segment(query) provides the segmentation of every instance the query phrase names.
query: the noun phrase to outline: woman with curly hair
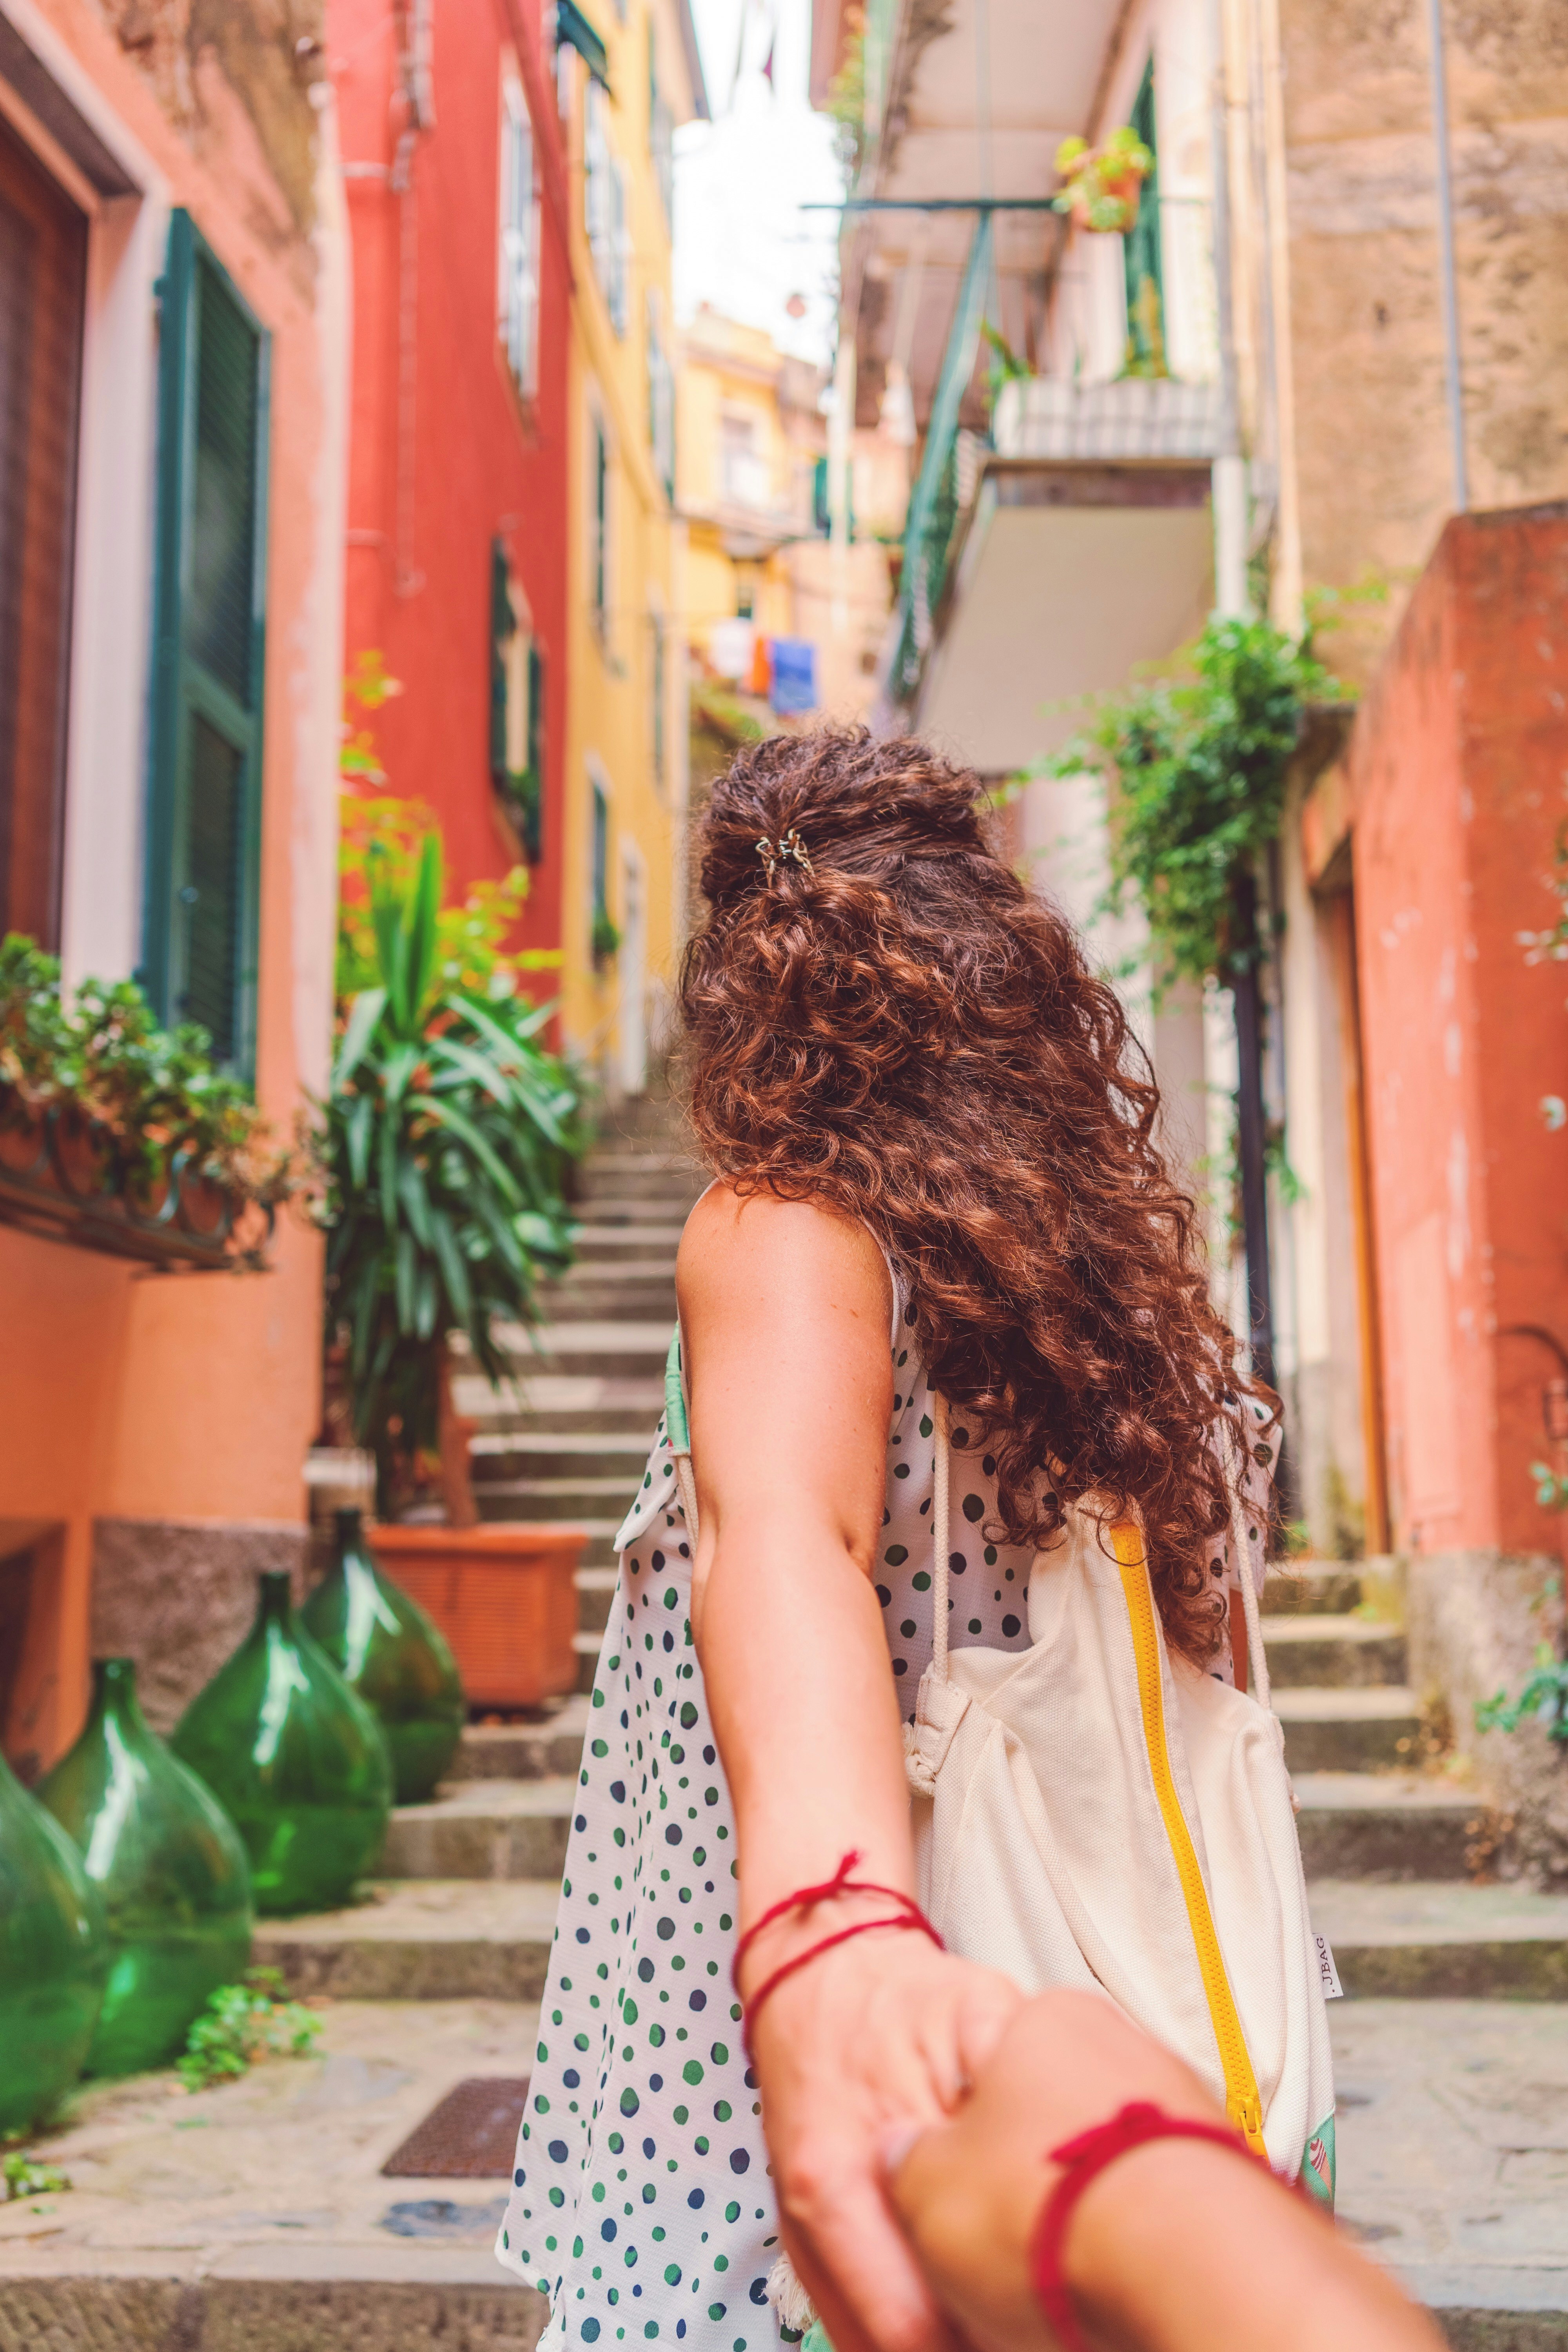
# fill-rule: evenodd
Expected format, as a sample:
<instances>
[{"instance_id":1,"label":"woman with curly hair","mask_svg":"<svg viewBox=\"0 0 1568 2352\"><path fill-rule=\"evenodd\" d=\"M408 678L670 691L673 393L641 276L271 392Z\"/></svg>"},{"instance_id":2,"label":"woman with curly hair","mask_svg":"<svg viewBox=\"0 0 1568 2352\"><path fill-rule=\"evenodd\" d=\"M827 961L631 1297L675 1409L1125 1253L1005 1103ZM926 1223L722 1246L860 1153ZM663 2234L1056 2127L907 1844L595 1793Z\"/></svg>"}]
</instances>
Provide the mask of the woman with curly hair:
<instances>
[{"instance_id":1,"label":"woman with curly hair","mask_svg":"<svg viewBox=\"0 0 1568 2352\"><path fill-rule=\"evenodd\" d=\"M717 2352L763 2352L798 2312L779 2285L782 2239L838 2352L931 2352L950 2340L888 2201L887 2141L947 2114L995 2045L1021 1996L1010 1980L912 1933L916 1882L903 1735L932 1645L933 1411L939 1392L952 1421L951 1643L1026 1653L1030 1563L1058 1541L1070 1509L1141 1521L1167 1644L1226 1680L1236 1483L1258 1569L1275 1408L1236 1371L1231 1336L1211 1308L1191 1209L1160 1156L1157 1090L1114 991L1090 971L1074 931L997 854L983 786L918 742L825 731L747 750L714 788L699 842L707 919L687 950L680 989L691 1125L714 1181L688 1221L677 1269L699 1538L694 1544L666 1420L618 1541L623 1564L600 1664L528 2111L499 2253L552 2297L554 2346L657 2340Z\"/></svg>"}]
</instances>

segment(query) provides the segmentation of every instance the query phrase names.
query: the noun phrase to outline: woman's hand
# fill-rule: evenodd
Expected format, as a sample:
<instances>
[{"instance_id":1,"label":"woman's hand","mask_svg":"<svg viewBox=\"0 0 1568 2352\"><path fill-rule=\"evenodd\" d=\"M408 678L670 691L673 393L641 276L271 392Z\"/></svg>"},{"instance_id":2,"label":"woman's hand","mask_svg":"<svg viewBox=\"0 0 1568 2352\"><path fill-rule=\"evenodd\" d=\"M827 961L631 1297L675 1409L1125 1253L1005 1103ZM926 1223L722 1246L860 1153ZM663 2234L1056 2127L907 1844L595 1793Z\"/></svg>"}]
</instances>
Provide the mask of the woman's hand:
<instances>
[{"instance_id":1,"label":"woman's hand","mask_svg":"<svg viewBox=\"0 0 1568 2352\"><path fill-rule=\"evenodd\" d=\"M1006 1977L939 1951L918 1931L887 1931L858 1937L811 1962L771 1994L756 2022L754 2056L786 2247L837 2352L932 2352L953 2342L892 2211L887 2189L886 2150L949 2116L994 2047L1023 1997ZM821 1906L784 1936L769 1933L748 1957L742 1989L750 1992L791 1955L862 1916L884 1917L892 1907L882 1898L858 1895Z\"/></svg>"}]
</instances>

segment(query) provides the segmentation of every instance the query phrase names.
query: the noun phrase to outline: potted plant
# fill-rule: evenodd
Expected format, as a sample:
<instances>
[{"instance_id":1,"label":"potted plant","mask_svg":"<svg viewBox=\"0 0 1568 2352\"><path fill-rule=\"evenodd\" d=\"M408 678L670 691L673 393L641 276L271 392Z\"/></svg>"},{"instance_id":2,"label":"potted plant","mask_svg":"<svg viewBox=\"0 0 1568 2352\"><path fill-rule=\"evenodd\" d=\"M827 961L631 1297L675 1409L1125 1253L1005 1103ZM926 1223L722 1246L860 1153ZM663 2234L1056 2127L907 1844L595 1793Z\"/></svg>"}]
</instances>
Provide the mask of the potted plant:
<instances>
[{"instance_id":1,"label":"potted plant","mask_svg":"<svg viewBox=\"0 0 1568 2352\"><path fill-rule=\"evenodd\" d=\"M501 1328L533 1320L538 1274L570 1263L569 1216L562 1182L578 1145L576 1091L563 1065L538 1041L553 1007L532 1004L517 985L525 959L506 955L502 943L526 887L526 874L476 888L463 906L443 910L440 836L403 803L350 803L339 960L340 1027L326 1117L328 1315L354 1439L375 1455L378 1517L371 1546L389 1575L430 1615L453 1649L470 1703L522 1706L574 1685L578 1530L556 1526L478 1525L467 1459L468 1430L453 1407L450 1343L465 1341L474 1365L499 1387L510 1374ZM444 1503L443 1524L407 1517L435 1489Z\"/></svg>"},{"instance_id":2,"label":"potted plant","mask_svg":"<svg viewBox=\"0 0 1568 2352\"><path fill-rule=\"evenodd\" d=\"M1100 146L1091 149L1081 137L1069 137L1060 144L1055 160L1064 185L1054 200L1055 209L1069 215L1079 226L1095 233L1126 233L1137 223L1142 184L1153 168L1153 154L1133 129L1124 125L1111 132Z\"/></svg>"}]
</instances>

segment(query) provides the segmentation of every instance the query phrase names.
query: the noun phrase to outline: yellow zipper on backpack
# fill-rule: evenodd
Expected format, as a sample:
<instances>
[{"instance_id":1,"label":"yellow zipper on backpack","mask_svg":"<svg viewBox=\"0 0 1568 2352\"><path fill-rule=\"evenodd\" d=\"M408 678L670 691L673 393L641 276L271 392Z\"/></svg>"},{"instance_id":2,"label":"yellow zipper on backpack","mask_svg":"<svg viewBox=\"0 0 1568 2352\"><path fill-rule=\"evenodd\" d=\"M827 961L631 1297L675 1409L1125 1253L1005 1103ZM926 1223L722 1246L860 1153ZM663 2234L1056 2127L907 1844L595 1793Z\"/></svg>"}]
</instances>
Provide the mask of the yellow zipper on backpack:
<instances>
[{"instance_id":1,"label":"yellow zipper on backpack","mask_svg":"<svg viewBox=\"0 0 1568 2352\"><path fill-rule=\"evenodd\" d=\"M1228 1979L1200 1868L1172 1774L1166 1738L1158 1633L1142 1540L1136 1526L1120 1522L1110 1530L1130 1616L1145 1742L1156 1795L1182 1888L1225 2080L1226 2114L1255 2152L1266 2156L1260 2096Z\"/></svg>"}]
</instances>

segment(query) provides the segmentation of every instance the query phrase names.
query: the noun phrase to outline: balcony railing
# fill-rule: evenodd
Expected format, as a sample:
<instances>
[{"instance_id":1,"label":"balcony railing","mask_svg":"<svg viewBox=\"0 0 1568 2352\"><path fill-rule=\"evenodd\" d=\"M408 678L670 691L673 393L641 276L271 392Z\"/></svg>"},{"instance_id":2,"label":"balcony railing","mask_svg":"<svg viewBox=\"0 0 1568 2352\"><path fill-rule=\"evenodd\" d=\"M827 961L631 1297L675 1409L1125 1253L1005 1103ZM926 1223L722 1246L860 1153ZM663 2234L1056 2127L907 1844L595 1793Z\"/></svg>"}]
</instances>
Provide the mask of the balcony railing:
<instances>
[{"instance_id":1,"label":"balcony railing","mask_svg":"<svg viewBox=\"0 0 1568 2352\"><path fill-rule=\"evenodd\" d=\"M1219 447L1220 387L1215 383L1183 383L1168 378L1127 378L1089 384L1067 378L1031 378L1006 383L998 398L993 422L993 441L997 457L1011 460L1129 462L1140 460L1212 461Z\"/></svg>"}]
</instances>

